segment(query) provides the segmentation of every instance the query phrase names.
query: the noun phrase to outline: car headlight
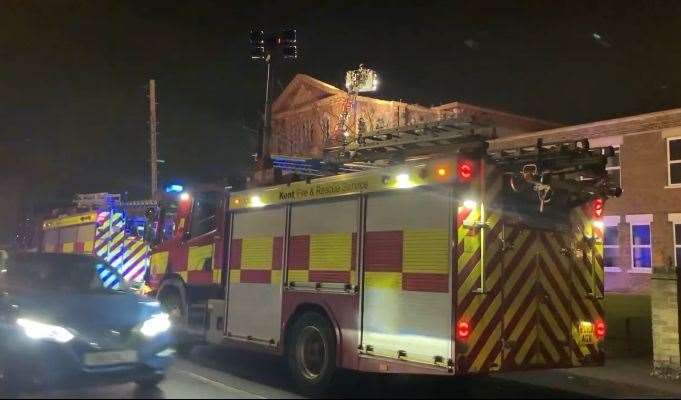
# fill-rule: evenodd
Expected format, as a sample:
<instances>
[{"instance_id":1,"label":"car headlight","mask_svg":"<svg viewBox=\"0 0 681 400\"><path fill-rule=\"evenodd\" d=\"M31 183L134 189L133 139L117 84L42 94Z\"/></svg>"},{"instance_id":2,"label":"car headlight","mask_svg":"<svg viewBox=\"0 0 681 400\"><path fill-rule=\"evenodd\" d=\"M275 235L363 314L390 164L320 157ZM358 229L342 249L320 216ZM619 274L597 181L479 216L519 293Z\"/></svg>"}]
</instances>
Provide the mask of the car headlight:
<instances>
[{"instance_id":1,"label":"car headlight","mask_svg":"<svg viewBox=\"0 0 681 400\"><path fill-rule=\"evenodd\" d=\"M171 323L169 315L166 313L160 313L154 315L149 319L144 322L140 328L140 332L147 337L152 337L156 336L161 333L168 331L171 327Z\"/></svg>"},{"instance_id":2,"label":"car headlight","mask_svg":"<svg viewBox=\"0 0 681 400\"><path fill-rule=\"evenodd\" d=\"M41 340L52 340L59 343L66 343L72 340L74 336L70 331L65 328L59 326L47 324L28 319L20 318L16 320L16 324L23 328L25 335L32 339Z\"/></svg>"}]
</instances>

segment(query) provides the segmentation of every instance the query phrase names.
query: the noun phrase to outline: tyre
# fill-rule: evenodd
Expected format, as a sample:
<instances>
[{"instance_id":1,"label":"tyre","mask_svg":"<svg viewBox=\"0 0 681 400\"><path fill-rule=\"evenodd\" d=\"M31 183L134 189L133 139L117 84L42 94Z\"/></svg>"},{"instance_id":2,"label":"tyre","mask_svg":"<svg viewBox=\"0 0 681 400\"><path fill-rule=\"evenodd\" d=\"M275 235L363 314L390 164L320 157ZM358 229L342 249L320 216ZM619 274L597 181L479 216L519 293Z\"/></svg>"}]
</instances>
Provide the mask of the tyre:
<instances>
[{"instance_id":1,"label":"tyre","mask_svg":"<svg viewBox=\"0 0 681 400\"><path fill-rule=\"evenodd\" d=\"M318 395L324 392L330 384L336 371L336 343L335 334L331 324L324 316L314 312L309 312L302 315L293 325L288 336L287 354L289 370L295 382L302 392L309 395Z\"/></svg>"},{"instance_id":2,"label":"tyre","mask_svg":"<svg viewBox=\"0 0 681 400\"><path fill-rule=\"evenodd\" d=\"M135 382L139 388L144 389L152 389L157 388L158 385L165 380L165 376L164 374L160 374L152 377L139 380L136 380Z\"/></svg>"}]
</instances>

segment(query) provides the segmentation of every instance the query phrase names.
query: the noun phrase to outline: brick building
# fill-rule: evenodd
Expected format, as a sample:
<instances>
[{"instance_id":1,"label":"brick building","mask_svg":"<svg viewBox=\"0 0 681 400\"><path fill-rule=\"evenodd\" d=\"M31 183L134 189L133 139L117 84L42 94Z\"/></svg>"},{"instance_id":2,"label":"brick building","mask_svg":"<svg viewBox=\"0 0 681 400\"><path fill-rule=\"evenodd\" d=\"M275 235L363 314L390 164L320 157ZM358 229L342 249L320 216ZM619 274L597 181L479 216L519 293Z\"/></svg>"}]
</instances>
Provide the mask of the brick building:
<instances>
[{"instance_id":1,"label":"brick building","mask_svg":"<svg viewBox=\"0 0 681 400\"><path fill-rule=\"evenodd\" d=\"M594 147L611 145L617 148L618 156L608 167L612 180L620 181L624 192L620 198L610 200L606 207L606 289L610 291L644 293L649 290L652 267L663 269L681 263L681 109L672 110L572 126L560 126L554 123L457 102L430 108L398 101L389 101L358 95L356 107L349 113L347 126L350 137L375 129L393 127L456 116L466 116L482 122L487 122L496 127L497 138L489 143L492 150L534 145L539 137L547 143L588 138ZM306 75L298 74L273 104L271 150L273 154L299 155L320 157L325 144L339 139L338 121L348 97L345 91Z\"/></svg>"},{"instance_id":2,"label":"brick building","mask_svg":"<svg viewBox=\"0 0 681 400\"><path fill-rule=\"evenodd\" d=\"M624 193L620 198L608 200L605 210L605 242L606 290L613 292L645 293L649 291L652 269L667 270L681 262L681 109L671 110L511 136L491 141L491 148L500 149L534 144L540 136L546 143L589 138L592 146L615 146L619 155L608 167L611 179L619 181Z\"/></svg>"}]
</instances>

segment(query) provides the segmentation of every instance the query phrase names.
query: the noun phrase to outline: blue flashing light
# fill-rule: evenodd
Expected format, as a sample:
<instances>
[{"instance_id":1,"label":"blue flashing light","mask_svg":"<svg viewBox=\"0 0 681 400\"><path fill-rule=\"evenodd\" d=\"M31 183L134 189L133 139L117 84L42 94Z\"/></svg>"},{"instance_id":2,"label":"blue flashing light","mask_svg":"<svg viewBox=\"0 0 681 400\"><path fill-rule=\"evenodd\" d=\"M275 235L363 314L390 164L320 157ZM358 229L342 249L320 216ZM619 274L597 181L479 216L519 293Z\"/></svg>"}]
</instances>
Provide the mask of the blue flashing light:
<instances>
[{"instance_id":1,"label":"blue flashing light","mask_svg":"<svg viewBox=\"0 0 681 400\"><path fill-rule=\"evenodd\" d=\"M165 188L166 193L179 193L183 192L184 188L182 185L175 184L171 184Z\"/></svg>"}]
</instances>

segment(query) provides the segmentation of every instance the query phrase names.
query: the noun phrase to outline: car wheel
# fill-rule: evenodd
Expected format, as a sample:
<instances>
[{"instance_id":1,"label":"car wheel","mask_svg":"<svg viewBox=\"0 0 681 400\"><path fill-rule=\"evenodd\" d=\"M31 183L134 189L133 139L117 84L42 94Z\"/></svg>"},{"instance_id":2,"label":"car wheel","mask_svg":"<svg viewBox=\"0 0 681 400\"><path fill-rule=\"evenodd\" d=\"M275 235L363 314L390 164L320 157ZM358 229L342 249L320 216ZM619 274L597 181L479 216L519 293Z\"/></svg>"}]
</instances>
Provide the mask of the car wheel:
<instances>
[{"instance_id":1,"label":"car wheel","mask_svg":"<svg viewBox=\"0 0 681 400\"><path fill-rule=\"evenodd\" d=\"M301 391L309 395L318 395L324 392L330 384L336 371L336 344L334 331L328 319L315 312L309 312L302 315L292 326L289 337L288 350L288 363L291 374Z\"/></svg>"},{"instance_id":2,"label":"car wheel","mask_svg":"<svg viewBox=\"0 0 681 400\"><path fill-rule=\"evenodd\" d=\"M153 389L157 387L160 383L164 381L166 377L164 374L161 374L148 378L134 381L141 389Z\"/></svg>"}]
</instances>

